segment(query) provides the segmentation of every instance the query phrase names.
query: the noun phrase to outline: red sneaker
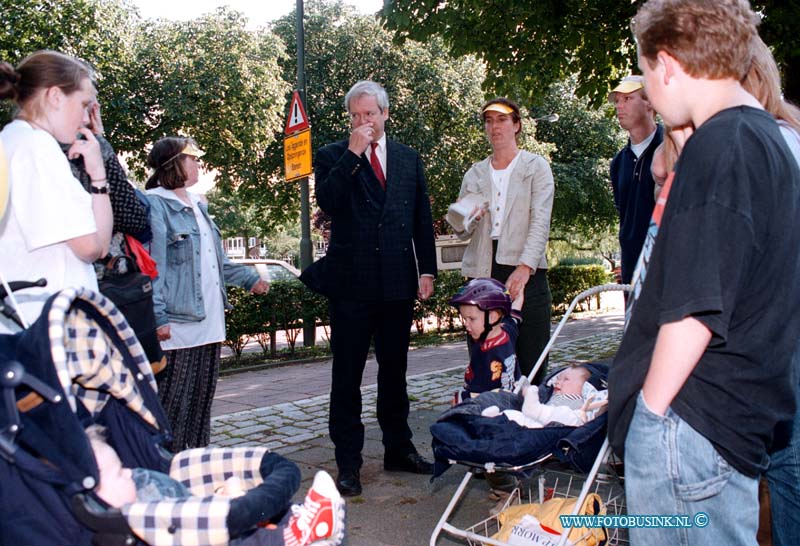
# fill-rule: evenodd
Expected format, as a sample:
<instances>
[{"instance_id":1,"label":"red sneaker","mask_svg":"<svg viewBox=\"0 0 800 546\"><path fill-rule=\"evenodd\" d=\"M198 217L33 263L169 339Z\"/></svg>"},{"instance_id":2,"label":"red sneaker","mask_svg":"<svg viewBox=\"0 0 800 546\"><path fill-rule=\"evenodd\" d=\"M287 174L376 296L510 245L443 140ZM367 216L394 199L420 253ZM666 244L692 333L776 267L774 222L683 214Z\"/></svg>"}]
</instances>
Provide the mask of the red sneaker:
<instances>
[{"instance_id":1,"label":"red sneaker","mask_svg":"<svg viewBox=\"0 0 800 546\"><path fill-rule=\"evenodd\" d=\"M338 546L343 541L345 534L345 502L338 491L332 478L326 471L319 471L315 476L312 486L309 490L302 505L295 505L291 507L292 513L287 526L284 530L284 541L286 546Z\"/></svg>"}]
</instances>

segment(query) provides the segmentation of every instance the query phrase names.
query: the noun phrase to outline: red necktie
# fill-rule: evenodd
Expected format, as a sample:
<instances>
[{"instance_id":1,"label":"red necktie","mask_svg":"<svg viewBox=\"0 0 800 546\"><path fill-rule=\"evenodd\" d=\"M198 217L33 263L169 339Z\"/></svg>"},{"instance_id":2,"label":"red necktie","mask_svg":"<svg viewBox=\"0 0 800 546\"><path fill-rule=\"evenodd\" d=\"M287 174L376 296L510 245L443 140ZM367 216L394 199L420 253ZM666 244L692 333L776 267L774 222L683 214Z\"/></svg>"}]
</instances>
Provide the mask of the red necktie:
<instances>
[{"instance_id":1,"label":"red necktie","mask_svg":"<svg viewBox=\"0 0 800 546\"><path fill-rule=\"evenodd\" d=\"M371 142L371 151L370 162L375 174L384 190L386 186L386 181L385 176L378 157L376 151L378 144L377 142Z\"/></svg>"}]
</instances>

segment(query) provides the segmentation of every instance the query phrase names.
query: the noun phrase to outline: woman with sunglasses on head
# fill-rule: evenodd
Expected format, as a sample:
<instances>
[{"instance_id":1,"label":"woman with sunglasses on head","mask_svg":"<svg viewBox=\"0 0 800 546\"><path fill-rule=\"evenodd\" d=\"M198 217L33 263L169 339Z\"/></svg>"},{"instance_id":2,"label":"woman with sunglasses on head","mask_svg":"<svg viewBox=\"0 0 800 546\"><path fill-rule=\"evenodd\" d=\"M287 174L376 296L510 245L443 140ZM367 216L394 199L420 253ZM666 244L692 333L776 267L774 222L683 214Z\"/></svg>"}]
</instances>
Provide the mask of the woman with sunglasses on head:
<instances>
[{"instance_id":1,"label":"woman with sunglasses on head","mask_svg":"<svg viewBox=\"0 0 800 546\"><path fill-rule=\"evenodd\" d=\"M21 292L18 296L20 314L29 323L36 319L49 295L65 287L86 287L96 291L98 286L92 262L107 255L113 220L105 169L98 142L88 127L89 107L97 100L90 67L78 59L53 51L38 51L25 58L16 68L7 63L0 63L0 99L12 100L17 107L15 119L3 128L0 137L8 158L10 195L8 215L0 225L0 263L8 280L47 280L47 286ZM89 177L89 192L84 190L71 172L68 158L82 157ZM12 324L0 322L0 332L18 330ZM69 145L66 156L61 150L59 141Z\"/></svg>"},{"instance_id":2,"label":"woman with sunglasses on head","mask_svg":"<svg viewBox=\"0 0 800 546\"><path fill-rule=\"evenodd\" d=\"M269 288L254 269L231 263L224 254L219 230L210 217L206 205L200 196L186 190L199 180L199 159L204 153L190 137L165 137L156 142L148 156L148 166L154 171L146 184L147 196L151 206L151 226L153 237L150 250L158 268L158 276L154 282L154 304L158 336L167 357L167 367L158 377L160 398L171 424L173 436L171 447L175 451L208 445L210 438L210 413L218 376L221 343L225 338L224 308L229 307L225 290L225 284L240 286L256 294L265 294Z\"/></svg>"}]
</instances>

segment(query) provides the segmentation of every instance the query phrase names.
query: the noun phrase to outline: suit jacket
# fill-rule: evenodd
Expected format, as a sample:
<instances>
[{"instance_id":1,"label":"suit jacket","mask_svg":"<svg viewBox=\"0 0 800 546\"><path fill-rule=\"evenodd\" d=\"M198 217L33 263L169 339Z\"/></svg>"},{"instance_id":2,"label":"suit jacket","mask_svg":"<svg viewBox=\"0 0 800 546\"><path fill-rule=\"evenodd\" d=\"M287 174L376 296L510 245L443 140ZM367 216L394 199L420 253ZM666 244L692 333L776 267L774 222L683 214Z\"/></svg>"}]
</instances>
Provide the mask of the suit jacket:
<instances>
[{"instance_id":1,"label":"suit jacket","mask_svg":"<svg viewBox=\"0 0 800 546\"><path fill-rule=\"evenodd\" d=\"M387 138L386 191L382 188L365 154L358 156L348 150L347 139L318 149L315 159L315 188L317 203L332 219L330 242L326 256L316 262L304 272L301 278L310 288L329 297L368 301L392 301L416 298L419 274L436 275L436 259L431 209L422 162L416 150Z\"/></svg>"}]
</instances>

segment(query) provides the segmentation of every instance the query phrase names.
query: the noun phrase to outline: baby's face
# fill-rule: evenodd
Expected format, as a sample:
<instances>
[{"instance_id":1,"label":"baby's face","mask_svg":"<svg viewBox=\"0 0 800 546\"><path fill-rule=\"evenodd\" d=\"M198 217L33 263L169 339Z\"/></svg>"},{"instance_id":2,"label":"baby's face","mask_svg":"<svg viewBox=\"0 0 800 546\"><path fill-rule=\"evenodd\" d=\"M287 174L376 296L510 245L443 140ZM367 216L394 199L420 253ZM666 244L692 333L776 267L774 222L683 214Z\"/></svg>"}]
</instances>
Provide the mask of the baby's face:
<instances>
[{"instance_id":1,"label":"baby's face","mask_svg":"<svg viewBox=\"0 0 800 546\"><path fill-rule=\"evenodd\" d=\"M554 387L554 392L561 394L581 395L583 385L586 381L584 373L577 369L573 368L570 368L558 374L555 380Z\"/></svg>"},{"instance_id":2,"label":"baby's face","mask_svg":"<svg viewBox=\"0 0 800 546\"><path fill-rule=\"evenodd\" d=\"M115 451L108 444L91 441L100 473L100 482L96 490L97 495L112 507L118 507L136 501L136 489L131 469L123 467L121 462Z\"/></svg>"}]
</instances>

